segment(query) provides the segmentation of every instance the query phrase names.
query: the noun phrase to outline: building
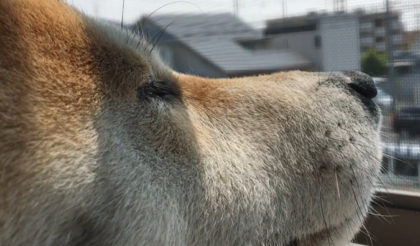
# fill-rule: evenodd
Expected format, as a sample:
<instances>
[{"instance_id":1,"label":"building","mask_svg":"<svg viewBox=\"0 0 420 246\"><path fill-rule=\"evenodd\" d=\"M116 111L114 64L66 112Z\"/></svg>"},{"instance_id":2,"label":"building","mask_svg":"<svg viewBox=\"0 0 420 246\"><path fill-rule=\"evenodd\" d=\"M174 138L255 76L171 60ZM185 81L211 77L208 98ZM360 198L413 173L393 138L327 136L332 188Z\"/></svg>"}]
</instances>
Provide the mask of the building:
<instances>
[{"instance_id":1,"label":"building","mask_svg":"<svg viewBox=\"0 0 420 246\"><path fill-rule=\"evenodd\" d=\"M405 51L420 57L420 30L414 30L416 31L412 31L404 33L403 40L403 47Z\"/></svg>"},{"instance_id":2,"label":"building","mask_svg":"<svg viewBox=\"0 0 420 246\"><path fill-rule=\"evenodd\" d=\"M376 51L383 52L387 52L387 36L386 32L387 28L387 16L386 12L366 14L362 12L359 12L360 31L360 35L361 51L365 52L373 47ZM398 56L402 53L403 49L403 26L400 20L400 12L391 12L389 18L391 22L390 26L392 31L390 35L392 39L392 51L394 56Z\"/></svg>"},{"instance_id":3,"label":"building","mask_svg":"<svg viewBox=\"0 0 420 246\"><path fill-rule=\"evenodd\" d=\"M360 70L361 66L360 61L360 46L358 17L353 14L349 14L319 15L315 13L309 13L308 15L295 17L284 19L279 19L267 21L267 25L264 32L266 39L267 46L282 49L288 49L296 52L312 61L316 66L317 70L324 71L351 70Z\"/></svg>"},{"instance_id":4,"label":"building","mask_svg":"<svg viewBox=\"0 0 420 246\"><path fill-rule=\"evenodd\" d=\"M220 77L232 77L262 74L288 70L313 70L313 64L306 58L291 50L283 50L249 49L246 44L258 43L263 37L262 32L253 28L229 13L223 14L197 14L155 15L141 19L135 24L127 27L136 31L141 35L146 35L149 39L159 43L159 51L162 57L170 67L179 72L215 78Z\"/></svg>"},{"instance_id":5,"label":"building","mask_svg":"<svg viewBox=\"0 0 420 246\"><path fill-rule=\"evenodd\" d=\"M320 70L327 71L331 70L330 63L335 64L333 68L338 67L341 69L356 68L360 69L360 65L354 59L360 59L359 55L355 56L350 54L357 53L363 53L372 48L380 52L387 52L387 37L386 33L387 27L387 15L385 12L377 13L366 13L362 10L359 10L354 13L320 14L315 12L311 12L306 15L282 19L278 19L267 21L267 26L265 32L266 36L275 39L276 46L282 45L301 52L300 54L308 57L318 66ZM393 53L395 57L399 56L403 51L403 26L400 20L400 12L391 12L390 16L392 32ZM358 38L360 52L354 50L355 46L355 38ZM343 61L342 57L348 57L353 60ZM345 62L348 64L340 64L340 62ZM331 43L328 47L326 42ZM338 43L341 47L336 47Z\"/></svg>"}]
</instances>

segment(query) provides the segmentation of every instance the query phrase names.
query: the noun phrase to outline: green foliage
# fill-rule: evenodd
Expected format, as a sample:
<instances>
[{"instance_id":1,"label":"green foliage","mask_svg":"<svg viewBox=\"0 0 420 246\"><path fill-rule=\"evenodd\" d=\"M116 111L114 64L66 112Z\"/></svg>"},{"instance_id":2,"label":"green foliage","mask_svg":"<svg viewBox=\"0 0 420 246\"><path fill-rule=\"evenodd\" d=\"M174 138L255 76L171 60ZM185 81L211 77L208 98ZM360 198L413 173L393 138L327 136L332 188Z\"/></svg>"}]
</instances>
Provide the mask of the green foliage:
<instances>
[{"instance_id":1,"label":"green foliage","mask_svg":"<svg viewBox=\"0 0 420 246\"><path fill-rule=\"evenodd\" d=\"M371 76L380 76L385 74L386 73L387 63L387 58L386 54L378 52L377 52L373 49L371 49L362 55L361 65L362 67L362 71L367 74Z\"/></svg>"}]
</instances>

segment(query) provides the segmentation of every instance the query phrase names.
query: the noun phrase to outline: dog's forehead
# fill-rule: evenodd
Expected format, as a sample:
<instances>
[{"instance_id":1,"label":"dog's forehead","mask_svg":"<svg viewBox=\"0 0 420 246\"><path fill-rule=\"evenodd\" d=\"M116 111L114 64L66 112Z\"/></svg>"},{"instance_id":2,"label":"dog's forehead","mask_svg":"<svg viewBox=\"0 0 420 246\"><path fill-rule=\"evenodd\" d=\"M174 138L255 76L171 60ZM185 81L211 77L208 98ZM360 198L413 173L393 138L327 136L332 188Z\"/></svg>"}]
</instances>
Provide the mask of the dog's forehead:
<instances>
[{"instance_id":1,"label":"dog's forehead","mask_svg":"<svg viewBox=\"0 0 420 246\"><path fill-rule=\"evenodd\" d=\"M86 37L85 29L85 21L80 14L61 1L54 1L36 0L32 1L14 0L5 0L0 3L1 6L0 11L2 22L2 26L0 30L5 34L8 34L3 36L11 38L11 34L17 34L12 37L20 40L15 40L23 43L28 46L27 50L31 49L40 52L44 51L47 56L46 50L50 50L51 55L58 55L57 52L69 53L71 48L75 49L87 46L89 41Z\"/></svg>"},{"instance_id":2,"label":"dog's forehead","mask_svg":"<svg viewBox=\"0 0 420 246\"><path fill-rule=\"evenodd\" d=\"M70 87L65 89L69 94L83 90L85 94L94 93L94 88L123 95L137 86L145 76L161 71L163 66L159 63L157 57L151 50L140 49L136 47L148 47L138 42L147 42L124 30L120 30L116 27L108 24L100 23L78 12L62 1L36 0L32 1L16 0L5 0L0 3L0 19L1 23L0 32L4 38L0 41L0 53L10 63L14 63L14 69L19 65L24 66L22 70L35 79L45 81L39 85L45 87L54 83ZM155 68L150 67L153 63Z\"/></svg>"}]
</instances>

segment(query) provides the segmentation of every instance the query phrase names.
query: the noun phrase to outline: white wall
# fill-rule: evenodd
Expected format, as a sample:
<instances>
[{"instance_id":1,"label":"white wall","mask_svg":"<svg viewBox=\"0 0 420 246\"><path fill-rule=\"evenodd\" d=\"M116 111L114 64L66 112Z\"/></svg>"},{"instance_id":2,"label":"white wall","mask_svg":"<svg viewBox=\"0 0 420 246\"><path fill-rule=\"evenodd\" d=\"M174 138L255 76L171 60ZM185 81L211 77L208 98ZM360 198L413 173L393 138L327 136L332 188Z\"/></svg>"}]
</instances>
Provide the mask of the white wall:
<instances>
[{"instance_id":1,"label":"white wall","mask_svg":"<svg viewBox=\"0 0 420 246\"><path fill-rule=\"evenodd\" d=\"M361 70L360 53L359 24L357 16L351 15L338 15L334 16L326 16L321 18L320 23L320 31L322 47L322 70L326 71L357 70Z\"/></svg>"},{"instance_id":2,"label":"white wall","mask_svg":"<svg viewBox=\"0 0 420 246\"><path fill-rule=\"evenodd\" d=\"M304 32L292 33L283 34L272 36L268 46L271 48L284 49L289 49L303 56L308 59L315 64L315 69L320 71L322 61L321 52L321 48L315 47L315 37L320 34L316 31L308 31Z\"/></svg>"}]
</instances>

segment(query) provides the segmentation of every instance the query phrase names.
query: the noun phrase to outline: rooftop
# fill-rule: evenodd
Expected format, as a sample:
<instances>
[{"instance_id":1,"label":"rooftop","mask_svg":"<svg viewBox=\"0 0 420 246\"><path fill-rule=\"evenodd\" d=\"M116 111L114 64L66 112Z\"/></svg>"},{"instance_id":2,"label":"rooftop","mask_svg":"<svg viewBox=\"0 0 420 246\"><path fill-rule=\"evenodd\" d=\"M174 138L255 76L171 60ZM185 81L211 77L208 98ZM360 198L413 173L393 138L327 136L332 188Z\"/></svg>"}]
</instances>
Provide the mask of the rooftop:
<instances>
[{"instance_id":1,"label":"rooftop","mask_svg":"<svg viewBox=\"0 0 420 246\"><path fill-rule=\"evenodd\" d=\"M145 18L159 27L165 29L173 35L179 38L205 37L214 36L221 36L235 39L240 38L248 39L253 38L257 39L262 37L262 32L255 29L240 19L229 13L220 13L216 14L193 14L153 15L150 17L141 18L144 22Z\"/></svg>"},{"instance_id":2,"label":"rooftop","mask_svg":"<svg viewBox=\"0 0 420 246\"><path fill-rule=\"evenodd\" d=\"M158 15L146 18L142 18L140 22L144 24L146 22L150 25L155 27L159 30L165 30L166 34L174 38L171 40L167 39L166 42L181 42L208 61L231 76L238 74L261 72L270 72L289 69L306 68L312 65L311 62L302 56L294 52L286 50L248 50L237 41L242 40L259 40L263 38L262 31L253 28L238 18L229 13L222 13L220 14L190 14L168 15Z\"/></svg>"}]
</instances>

